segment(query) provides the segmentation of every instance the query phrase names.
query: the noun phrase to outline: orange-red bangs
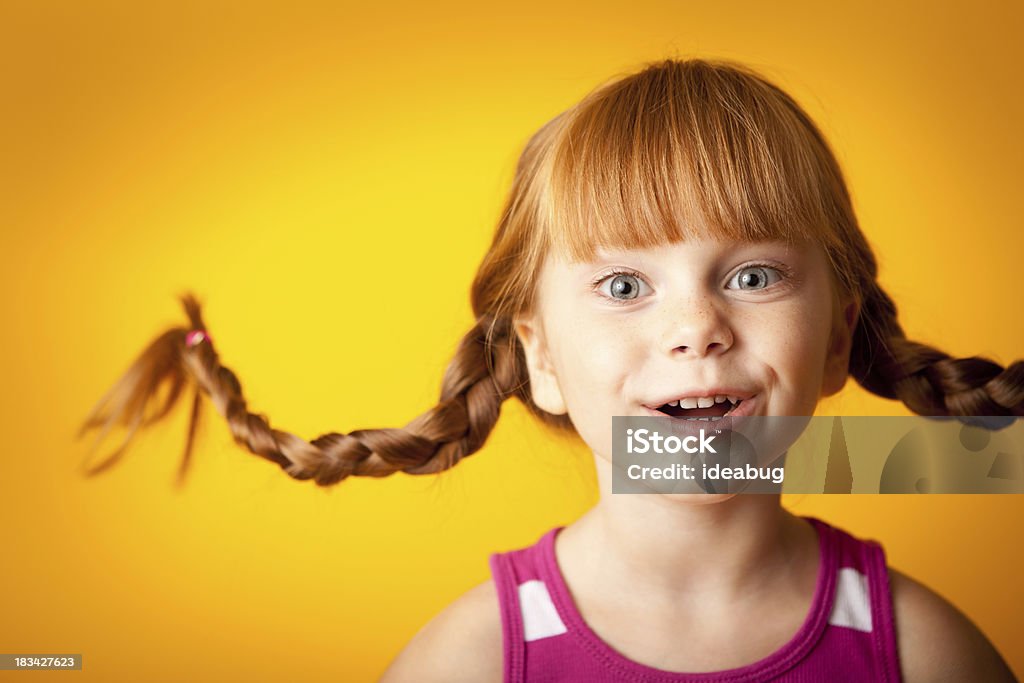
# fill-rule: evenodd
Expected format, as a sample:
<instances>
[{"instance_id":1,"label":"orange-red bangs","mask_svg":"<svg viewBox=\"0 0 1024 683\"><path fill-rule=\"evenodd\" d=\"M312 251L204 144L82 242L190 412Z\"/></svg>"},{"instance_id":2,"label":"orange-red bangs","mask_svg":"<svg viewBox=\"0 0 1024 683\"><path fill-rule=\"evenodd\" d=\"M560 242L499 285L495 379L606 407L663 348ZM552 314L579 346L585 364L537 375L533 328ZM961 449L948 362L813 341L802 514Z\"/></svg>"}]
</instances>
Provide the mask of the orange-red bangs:
<instances>
[{"instance_id":1,"label":"orange-red bangs","mask_svg":"<svg viewBox=\"0 0 1024 683\"><path fill-rule=\"evenodd\" d=\"M563 249L573 260L592 260L596 248L646 248L702 235L746 241L780 240L793 241L814 240L827 246L835 241L834 221L842 219L841 207L835 206L837 170L819 132L787 95L752 73L715 68L712 62L661 65L647 77L621 80L596 91L562 116L550 150L545 205L540 215L548 245Z\"/></svg>"}]
</instances>

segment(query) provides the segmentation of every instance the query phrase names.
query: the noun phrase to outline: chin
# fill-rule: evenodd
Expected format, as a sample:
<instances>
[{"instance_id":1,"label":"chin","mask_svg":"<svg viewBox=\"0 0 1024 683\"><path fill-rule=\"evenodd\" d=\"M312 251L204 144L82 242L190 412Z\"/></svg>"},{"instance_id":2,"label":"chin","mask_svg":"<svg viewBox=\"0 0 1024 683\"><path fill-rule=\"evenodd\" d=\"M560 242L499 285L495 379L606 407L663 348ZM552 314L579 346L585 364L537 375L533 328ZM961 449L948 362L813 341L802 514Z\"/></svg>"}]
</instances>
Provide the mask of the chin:
<instances>
[{"instance_id":1,"label":"chin","mask_svg":"<svg viewBox=\"0 0 1024 683\"><path fill-rule=\"evenodd\" d=\"M737 492L735 493L713 494L658 494L674 503L697 505L709 505L722 503L741 494Z\"/></svg>"}]
</instances>

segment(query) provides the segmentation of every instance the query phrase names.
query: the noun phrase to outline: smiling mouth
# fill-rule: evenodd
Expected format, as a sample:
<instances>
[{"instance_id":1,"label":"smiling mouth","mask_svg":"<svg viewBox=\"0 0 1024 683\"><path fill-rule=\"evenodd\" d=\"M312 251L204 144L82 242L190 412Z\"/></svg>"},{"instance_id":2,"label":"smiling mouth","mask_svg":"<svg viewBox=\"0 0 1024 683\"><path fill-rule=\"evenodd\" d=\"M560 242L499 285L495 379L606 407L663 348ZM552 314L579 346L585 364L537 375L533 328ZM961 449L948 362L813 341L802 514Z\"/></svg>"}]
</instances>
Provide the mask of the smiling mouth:
<instances>
[{"instance_id":1,"label":"smiling mouth","mask_svg":"<svg viewBox=\"0 0 1024 683\"><path fill-rule=\"evenodd\" d=\"M743 401L735 397L721 397L725 400L717 401L713 405L704 407L682 407L681 403L691 403L685 400L669 402L655 409L668 416L689 419L709 421L718 420L734 412Z\"/></svg>"}]
</instances>

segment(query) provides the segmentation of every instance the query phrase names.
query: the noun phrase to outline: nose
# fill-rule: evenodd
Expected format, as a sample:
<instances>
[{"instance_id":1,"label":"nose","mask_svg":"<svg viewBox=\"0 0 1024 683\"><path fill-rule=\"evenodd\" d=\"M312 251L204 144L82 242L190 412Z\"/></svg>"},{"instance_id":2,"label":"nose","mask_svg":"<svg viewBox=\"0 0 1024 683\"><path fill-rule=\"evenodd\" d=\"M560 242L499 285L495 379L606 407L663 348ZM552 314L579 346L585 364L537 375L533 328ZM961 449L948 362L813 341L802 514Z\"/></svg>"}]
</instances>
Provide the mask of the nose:
<instances>
[{"instance_id":1,"label":"nose","mask_svg":"<svg viewBox=\"0 0 1024 683\"><path fill-rule=\"evenodd\" d=\"M669 355L693 358L702 358L725 353L734 343L733 332L724 313L713 297L706 292L688 297L682 301L677 301L666 314L667 322L664 341L662 345Z\"/></svg>"}]
</instances>

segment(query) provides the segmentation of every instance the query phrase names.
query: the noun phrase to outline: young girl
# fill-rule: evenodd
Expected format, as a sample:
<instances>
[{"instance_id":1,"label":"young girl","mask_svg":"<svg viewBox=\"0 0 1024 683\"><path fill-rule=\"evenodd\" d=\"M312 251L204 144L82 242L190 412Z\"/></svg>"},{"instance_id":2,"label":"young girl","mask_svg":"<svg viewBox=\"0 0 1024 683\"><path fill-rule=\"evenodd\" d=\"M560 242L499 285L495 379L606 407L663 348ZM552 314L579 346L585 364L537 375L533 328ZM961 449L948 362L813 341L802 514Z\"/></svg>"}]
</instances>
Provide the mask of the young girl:
<instances>
[{"instance_id":1,"label":"young girl","mask_svg":"<svg viewBox=\"0 0 1024 683\"><path fill-rule=\"evenodd\" d=\"M883 550L816 519L797 517L782 509L778 495L611 495L611 415L679 415L813 415L818 399L841 390L849 373L870 392L900 400L918 415L1023 415L1024 361L1005 368L981 358L956 359L904 337L893 303L876 282L876 261L857 223L839 166L817 127L785 92L742 66L696 59L663 61L600 88L541 128L526 145L497 232L471 287L475 321L446 372L438 405L402 428L326 434L310 442L275 428L248 408L237 377L220 363L194 297L183 298L191 325L169 330L156 340L90 415L84 428L128 425L128 437L96 473L119 459L138 427L165 416L189 381L197 385L182 471L187 466L202 395L210 395L240 445L278 464L291 476L330 486L351 475L427 474L446 470L482 447L506 399L514 396L547 424L577 433L595 453L601 501L572 526L550 530L532 547L491 557L492 580L468 592L419 632L384 675L383 681L1010 681L1014 677L986 638L948 602L886 565ZM166 380L172 389L153 417L146 408Z\"/></svg>"}]
</instances>

